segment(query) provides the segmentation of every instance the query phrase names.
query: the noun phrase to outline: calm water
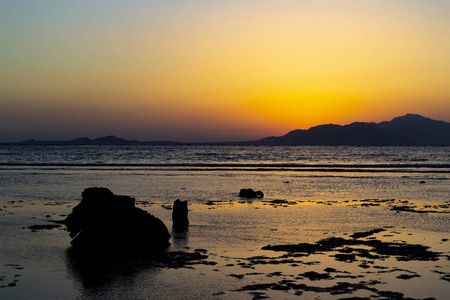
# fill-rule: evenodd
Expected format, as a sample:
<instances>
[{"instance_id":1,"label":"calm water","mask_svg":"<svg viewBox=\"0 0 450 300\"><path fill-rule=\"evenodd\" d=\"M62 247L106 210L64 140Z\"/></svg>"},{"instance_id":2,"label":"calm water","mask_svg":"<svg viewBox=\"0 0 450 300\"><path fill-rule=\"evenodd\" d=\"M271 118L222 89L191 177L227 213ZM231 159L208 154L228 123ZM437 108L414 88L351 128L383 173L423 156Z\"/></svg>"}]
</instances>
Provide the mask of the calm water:
<instances>
[{"instance_id":1,"label":"calm water","mask_svg":"<svg viewBox=\"0 0 450 300\"><path fill-rule=\"evenodd\" d=\"M53 166L69 166L73 165L88 166L206 166L256 167L263 166L286 167L350 167L354 166L365 167L387 167L392 168L409 167L422 168L426 167L450 169L450 147L358 147L346 146L336 147L306 146L272 146L268 147L260 146L0 146L0 165Z\"/></svg>"},{"instance_id":2,"label":"calm water","mask_svg":"<svg viewBox=\"0 0 450 300\"><path fill-rule=\"evenodd\" d=\"M134 196L140 200L170 202L177 198L198 202L213 200L234 200L240 188L252 188L262 190L268 199L314 200L343 199L387 198L415 200L447 201L450 190L450 147L252 147L230 146L87 146L0 146L0 197L24 200L77 200L84 188L94 186L108 187L116 193Z\"/></svg>"},{"instance_id":3,"label":"calm water","mask_svg":"<svg viewBox=\"0 0 450 300\"><path fill-rule=\"evenodd\" d=\"M251 147L229 146L153 146L149 147L123 146L13 146L0 146L0 287L17 279L17 286L0 288L0 298L35 299L61 298L153 299L251 299L253 295L234 291L243 285L271 280L267 273L281 271L296 274L329 266L356 272L362 269L347 263L336 266L332 264L324 266L328 258L320 257L321 265L305 267L301 271L289 266L261 266L256 269L261 275L249 275L242 279L233 278L230 274L253 272L237 267L244 257L261 254L259 248L268 244L314 242L324 237L338 236L385 226L392 226L394 230L412 234L415 243L427 242L438 251L450 252L448 244L442 243L441 239L450 237L450 214L397 213L386 207L354 207L347 205L325 205L316 203L323 200L395 199L412 201L422 204L442 204L450 200L450 147ZM161 219L169 226L171 222L171 211L162 207L179 198L190 202L190 229L186 236L178 237L174 234L170 250L207 249L210 259L218 263L214 266L198 266L193 269L139 268L130 274L122 271L110 274L101 283L89 279L91 274L76 266L67 255L70 238L65 230L32 232L25 227L37 224L45 224L47 220L64 218L81 198L81 191L90 186L109 187L114 193L133 196L139 201L152 202L142 207ZM385 277L373 279L390 282L385 290L398 290L410 297L424 298L430 295L444 300L449 282L440 279L438 271L450 273L448 262L432 262L433 266L408 264L404 266L388 263L399 268L412 268L422 275L411 287L411 282ZM238 191L242 188L251 188L264 191L266 201L278 199L305 201L305 204L283 207L274 207L251 202L239 203ZM336 299L340 296L307 294L306 299L318 297ZM268 294L274 298L296 298L291 294ZM210 201L228 201L221 205L210 206L204 204ZM429 289L420 288L424 283Z\"/></svg>"}]
</instances>

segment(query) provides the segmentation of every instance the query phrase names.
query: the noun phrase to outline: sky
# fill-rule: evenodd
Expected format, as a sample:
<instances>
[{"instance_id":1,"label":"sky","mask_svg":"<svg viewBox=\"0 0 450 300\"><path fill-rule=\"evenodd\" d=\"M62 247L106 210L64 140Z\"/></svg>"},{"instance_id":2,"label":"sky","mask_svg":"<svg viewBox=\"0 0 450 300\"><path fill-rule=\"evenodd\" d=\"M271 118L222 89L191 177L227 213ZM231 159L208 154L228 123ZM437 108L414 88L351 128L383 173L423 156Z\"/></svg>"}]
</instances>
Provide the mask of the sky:
<instances>
[{"instance_id":1,"label":"sky","mask_svg":"<svg viewBox=\"0 0 450 300\"><path fill-rule=\"evenodd\" d=\"M450 0L366 0L292 1L274 0L234 1L198 0L132 1L100 0L92 1L0 0L0 141L19 141L28 139L55 140L114 135L128 139L192 141L236 141L283 135L294 129L307 129L313 126L331 123L343 125L358 121L379 122L410 113L450 122Z\"/></svg>"}]
</instances>

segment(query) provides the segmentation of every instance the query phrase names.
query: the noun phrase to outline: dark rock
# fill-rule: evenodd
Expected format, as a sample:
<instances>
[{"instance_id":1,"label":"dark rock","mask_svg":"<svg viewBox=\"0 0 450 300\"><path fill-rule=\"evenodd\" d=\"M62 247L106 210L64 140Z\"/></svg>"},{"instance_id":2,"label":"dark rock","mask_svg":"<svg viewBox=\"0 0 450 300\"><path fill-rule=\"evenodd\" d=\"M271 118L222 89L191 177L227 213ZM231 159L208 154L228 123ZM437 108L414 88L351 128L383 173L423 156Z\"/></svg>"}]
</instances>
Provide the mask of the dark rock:
<instances>
[{"instance_id":1,"label":"dark rock","mask_svg":"<svg viewBox=\"0 0 450 300\"><path fill-rule=\"evenodd\" d=\"M358 266L365 269L369 268L371 267L367 264L364 263L359 265Z\"/></svg>"},{"instance_id":2,"label":"dark rock","mask_svg":"<svg viewBox=\"0 0 450 300\"><path fill-rule=\"evenodd\" d=\"M259 283L257 284L247 285L237 290L238 291L251 291L262 290L266 290L274 286L276 284L272 283Z\"/></svg>"},{"instance_id":3,"label":"dark rock","mask_svg":"<svg viewBox=\"0 0 450 300\"><path fill-rule=\"evenodd\" d=\"M324 270L324 271L329 273L333 272L337 272L337 270L333 268L329 267L325 269Z\"/></svg>"},{"instance_id":4,"label":"dark rock","mask_svg":"<svg viewBox=\"0 0 450 300\"><path fill-rule=\"evenodd\" d=\"M32 231L45 230L50 230L56 228L60 228L63 226L56 224L48 224L44 225L33 225L28 227L28 229L31 229Z\"/></svg>"},{"instance_id":5,"label":"dark rock","mask_svg":"<svg viewBox=\"0 0 450 300\"><path fill-rule=\"evenodd\" d=\"M198 248L199 249L195 249L194 252L202 253L206 254L204 253L207 253L207 250L206 249Z\"/></svg>"},{"instance_id":6,"label":"dark rock","mask_svg":"<svg viewBox=\"0 0 450 300\"><path fill-rule=\"evenodd\" d=\"M376 229L375 229L365 232L357 232L349 236L355 239L367 237L377 233L385 231L384 229L380 228Z\"/></svg>"},{"instance_id":7,"label":"dark rock","mask_svg":"<svg viewBox=\"0 0 450 300\"><path fill-rule=\"evenodd\" d=\"M299 275L302 277L303 277L307 278L312 281L316 280L331 279L331 276L327 273L321 273L323 274L313 271L309 271Z\"/></svg>"},{"instance_id":8,"label":"dark rock","mask_svg":"<svg viewBox=\"0 0 450 300\"><path fill-rule=\"evenodd\" d=\"M334 256L336 260L346 262L352 262L356 260L356 255L354 254L335 254Z\"/></svg>"},{"instance_id":9,"label":"dark rock","mask_svg":"<svg viewBox=\"0 0 450 300\"><path fill-rule=\"evenodd\" d=\"M271 289L274 290L286 291L291 289L290 286L286 285L284 285L276 284L272 286Z\"/></svg>"},{"instance_id":10,"label":"dark rock","mask_svg":"<svg viewBox=\"0 0 450 300\"><path fill-rule=\"evenodd\" d=\"M283 199L278 199L270 201L271 204L294 204L296 203L292 201L288 201Z\"/></svg>"},{"instance_id":11,"label":"dark rock","mask_svg":"<svg viewBox=\"0 0 450 300\"><path fill-rule=\"evenodd\" d=\"M260 191L255 191L252 189L241 189L239 193L239 196L245 198L249 199L254 198L262 198L264 197L264 193Z\"/></svg>"},{"instance_id":12,"label":"dark rock","mask_svg":"<svg viewBox=\"0 0 450 300\"><path fill-rule=\"evenodd\" d=\"M73 239L71 242L75 249L80 249L90 251L123 253L147 251L157 251L165 249L169 244L170 235L166 227L162 221L143 210L135 207L135 199L128 196L124 196L114 195L108 188L86 188L82 194L82 200L65 219L65 224L70 235Z\"/></svg>"},{"instance_id":13,"label":"dark rock","mask_svg":"<svg viewBox=\"0 0 450 300\"><path fill-rule=\"evenodd\" d=\"M188 205L187 201L181 201L178 199L174 202L173 207L172 216L173 224L173 228L176 230L186 230L189 224L188 215Z\"/></svg>"},{"instance_id":14,"label":"dark rock","mask_svg":"<svg viewBox=\"0 0 450 300\"><path fill-rule=\"evenodd\" d=\"M387 297L384 299L404 299L404 294L399 292L387 291L377 291L377 294L383 297Z\"/></svg>"},{"instance_id":15,"label":"dark rock","mask_svg":"<svg viewBox=\"0 0 450 300\"><path fill-rule=\"evenodd\" d=\"M402 274L396 277L397 278L401 279L406 280L417 277L420 277L420 275L416 274L408 275L410 274Z\"/></svg>"}]
</instances>

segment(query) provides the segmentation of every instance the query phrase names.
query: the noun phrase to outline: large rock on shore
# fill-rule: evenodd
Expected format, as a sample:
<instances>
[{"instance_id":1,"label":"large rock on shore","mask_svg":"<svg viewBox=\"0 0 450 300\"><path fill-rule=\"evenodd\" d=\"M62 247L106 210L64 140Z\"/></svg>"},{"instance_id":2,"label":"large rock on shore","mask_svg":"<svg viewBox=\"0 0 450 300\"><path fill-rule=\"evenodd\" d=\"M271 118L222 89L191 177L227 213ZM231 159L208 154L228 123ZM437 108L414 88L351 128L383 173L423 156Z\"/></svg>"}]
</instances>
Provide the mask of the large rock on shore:
<instances>
[{"instance_id":1,"label":"large rock on shore","mask_svg":"<svg viewBox=\"0 0 450 300\"><path fill-rule=\"evenodd\" d=\"M108 188L88 188L83 191L81 201L66 218L65 222L68 232L73 239L71 243L76 249L93 250L123 251L128 252L157 251L165 249L169 244L170 235L166 227L162 221L142 209L135 207L135 199L131 197L115 195Z\"/></svg>"}]
</instances>

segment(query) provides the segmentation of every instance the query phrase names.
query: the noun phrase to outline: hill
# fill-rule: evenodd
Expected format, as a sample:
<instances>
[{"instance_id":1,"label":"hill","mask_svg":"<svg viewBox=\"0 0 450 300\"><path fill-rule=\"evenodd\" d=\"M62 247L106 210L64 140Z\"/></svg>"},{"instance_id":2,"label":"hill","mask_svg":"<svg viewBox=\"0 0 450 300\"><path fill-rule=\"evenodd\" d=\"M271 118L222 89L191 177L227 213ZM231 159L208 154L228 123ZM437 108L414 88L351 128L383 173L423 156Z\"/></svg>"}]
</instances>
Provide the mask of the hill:
<instances>
[{"instance_id":1,"label":"hill","mask_svg":"<svg viewBox=\"0 0 450 300\"><path fill-rule=\"evenodd\" d=\"M430 119L419 115L407 114L407 115L395 118L392 120L379 123L372 123L356 122L345 126L331 124L315 126L307 130L294 130L283 136L277 137L270 137L255 141L249 142L249 144L256 145L450 145L450 123Z\"/></svg>"},{"instance_id":2,"label":"hill","mask_svg":"<svg viewBox=\"0 0 450 300\"><path fill-rule=\"evenodd\" d=\"M377 127L396 135L408 138L416 144L425 145L450 145L450 123L442 121L438 121L415 114L408 114L404 116L395 118L389 122L382 122L376 125Z\"/></svg>"}]
</instances>

